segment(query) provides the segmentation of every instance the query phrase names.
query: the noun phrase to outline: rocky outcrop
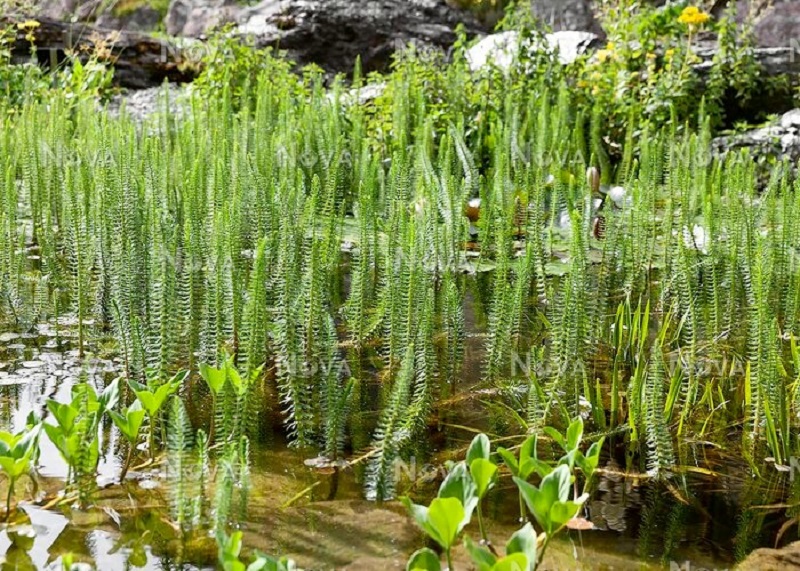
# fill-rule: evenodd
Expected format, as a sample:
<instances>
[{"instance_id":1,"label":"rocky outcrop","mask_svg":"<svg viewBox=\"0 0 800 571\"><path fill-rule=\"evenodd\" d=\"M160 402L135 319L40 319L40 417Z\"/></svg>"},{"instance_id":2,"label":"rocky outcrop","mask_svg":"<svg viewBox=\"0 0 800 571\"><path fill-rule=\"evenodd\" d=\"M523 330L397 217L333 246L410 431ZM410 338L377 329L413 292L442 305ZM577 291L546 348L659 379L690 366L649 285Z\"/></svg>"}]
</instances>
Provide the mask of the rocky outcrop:
<instances>
[{"instance_id":1,"label":"rocky outcrop","mask_svg":"<svg viewBox=\"0 0 800 571\"><path fill-rule=\"evenodd\" d=\"M105 0L45 0L36 4L34 16L67 22L84 22L105 29L147 32L157 30L163 19L163 13L156 9L151 2L144 1L127 6Z\"/></svg>"},{"instance_id":2,"label":"rocky outcrop","mask_svg":"<svg viewBox=\"0 0 800 571\"><path fill-rule=\"evenodd\" d=\"M214 29L237 21L243 9L243 4L234 0L172 0L164 22L167 33L174 36L201 37Z\"/></svg>"},{"instance_id":3,"label":"rocky outcrop","mask_svg":"<svg viewBox=\"0 0 800 571\"><path fill-rule=\"evenodd\" d=\"M43 65L62 62L66 57L67 50L79 54L91 54L100 46L110 49L109 61L114 65L114 81L119 86L138 89L160 85L166 80L179 83L190 81L196 76L197 69L185 65L181 51L175 44L144 34L103 30L78 23L72 24L40 17L38 26L31 31L35 38L36 56ZM12 56L18 60L27 60L30 56L30 44L27 38L28 30L18 28L13 19L0 17L0 27L11 27L16 30L16 38L11 46Z\"/></svg>"},{"instance_id":4,"label":"rocky outcrop","mask_svg":"<svg viewBox=\"0 0 800 571\"><path fill-rule=\"evenodd\" d=\"M594 14L594 9L591 0L532 0L531 7L533 13L541 23L554 32L567 30L572 31L584 31L603 36L604 33Z\"/></svg>"},{"instance_id":5,"label":"rocky outcrop","mask_svg":"<svg viewBox=\"0 0 800 571\"><path fill-rule=\"evenodd\" d=\"M366 3L349 0L265 0L249 8L234 0L173 0L165 20L166 29L169 34L200 38L227 23L237 23L236 33L253 37L257 47L273 46L287 51L290 58L301 64L315 63L329 72L352 72L356 59L360 57L364 71L386 70L394 52L412 43L421 48L448 49L456 39L454 29L463 22L472 33L480 32L480 26L469 13L454 8L443 0L372 0Z\"/></svg>"},{"instance_id":6,"label":"rocky outcrop","mask_svg":"<svg viewBox=\"0 0 800 571\"><path fill-rule=\"evenodd\" d=\"M105 29L130 31L137 32L148 32L156 30L162 22L163 14L148 4L144 4L127 12L117 12L110 10L103 12L97 19L95 23L97 27Z\"/></svg>"},{"instance_id":7,"label":"rocky outcrop","mask_svg":"<svg viewBox=\"0 0 800 571\"><path fill-rule=\"evenodd\" d=\"M103 0L45 0L37 3L36 16L40 17L66 21L89 21L93 19L97 16Z\"/></svg>"},{"instance_id":8,"label":"rocky outcrop","mask_svg":"<svg viewBox=\"0 0 800 571\"><path fill-rule=\"evenodd\" d=\"M743 133L715 138L712 144L714 151L720 155L745 148L750 150L754 156L775 159L789 158L795 164L800 158L800 109L795 109L784 114L780 119L769 125Z\"/></svg>"},{"instance_id":9,"label":"rocky outcrop","mask_svg":"<svg viewBox=\"0 0 800 571\"><path fill-rule=\"evenodd\" d=\"M795 571L800 570L800 542L795 542L781 549L769 549L767 548L754 550L745 560L736 567L736 571Z\"/></svg>"},{"instance_id":10,"label":"rocky outcrop","mask_svg":"<svg viewBox=\"0 0 800 571\"><path fill-rule=\"evenodd\" d=\"M372 0L363 4L347 0L264 0L260 4L242 11L239 16L239 33L253 35L258 46L274 46L287 51L292 59L302 64L315 63L332 72L352 72L356 59L360 57L364 72L386 70L394 53L412 43L420 49L446 50L456 41L455 27L462 22L471 33L480 33L480 26L468 13L455 9L442 0Z\"/></svg>"}]
</instances>

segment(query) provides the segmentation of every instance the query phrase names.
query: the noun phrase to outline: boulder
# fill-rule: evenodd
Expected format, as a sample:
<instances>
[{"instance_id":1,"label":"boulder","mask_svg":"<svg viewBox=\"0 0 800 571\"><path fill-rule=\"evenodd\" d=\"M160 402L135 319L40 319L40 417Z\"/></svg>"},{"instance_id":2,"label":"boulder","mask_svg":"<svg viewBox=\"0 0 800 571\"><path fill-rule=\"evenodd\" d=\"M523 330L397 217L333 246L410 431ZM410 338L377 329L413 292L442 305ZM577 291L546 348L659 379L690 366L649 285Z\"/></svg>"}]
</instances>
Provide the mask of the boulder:
<instances>
[{"instance_id":1,"label":"boulder","mask_svg":"<svg viewBox=\"0 0 800 571\"><path fill-rule=\"evenodd\" d=\"M532 0L531 8L534 15L554 32L567 30L591 32L601 36L605 35L595 16L591 0Z\"/></svg>"},{"instance_id":2,"label":"boulder","mask_svg":"<svg viewBox=\"0 0 800 571\"><path fill-rule=\"evenodd\" d=\"M795 53L800 53L800 4L795 0L774 0L772 4L758 20L754 30L758 45L762 47L791 47Z\"/></svg>"},{"instance_id":3,"label":"boulder","mask_svg":"<svg viewBox=\"0 0 800 571\"><path fill-rule=\"evenodd\" d=\"M172 0L168 9L164 22L167 33L174 36L183 36L196 38L203 36L215 28L231 23L235 23L243 8L241 4L235 0Z\"/></svg>"},{"instance_id":4,"label":"boulder","mask_svg":"<svg viewBox=\"0 0 800 571\"><path fill-rule=\"evenodd\" d=\"M148 32L156 30L162 22L163 14L147 3L145 3L140 6L134 8L129 11L120 12L113 9L113 8L102 13L96 20L95 25L100 28L114 30L122 30L140 32Z\"/></svg>"},{"instance_id":5,"label":"boulder","mask_svg":"<svg viewBox=\"0 0 800 571\"><path fill-rule=\"evenodd\" d=\"M763 127L743 133L719 137L713 140L712 145L714 152L721 155L747 147L758 158L780 159L787 157L795 164L800 158L800 109L795 109L786 113L776 121ZM797 549L800 554L800 542Z\"/></svg>"},{"instance_id":6,"label":"boulder","mask_svg":"<svg viewBox=\"0 0 800 571\"><path fill-rule=\"evenodd\" d=\"M287 51L290 57L301 64L316 63L329 72L351 72L359 56L365 72L386 70L394 53L411 43L419 49L447 50L456 40L455 27L462 22L471 34L481 33L481 27L468 13L452 7L444 0L373 0L361 3L345 0L265 0L255 6L242 10L239 15L239 33L253 36L257 47L275 46Z\"/></svg>"},{"instance_id":7,"label":"boulder","mask_svg":"<svg viewBox=\"0 0 800 571\"><path fill-rule=\"evenodd\" d=\"M483 39L468 50L466 56L471 69L476 71L489 65L493 65L506 72L513 64L521 53L530 53L543 50L553 53L557 53L561 64L566 65L574 62L578 57L599 46L602 42L599 36L590 32L574 31L563 31L546 34L541 41L533 41L521 44L519 33L514 31L509 31L490 35Z\"/></svg>"},{"instance_id":8,"label":"boulder","mask_svg":"<svg viewBox=\"0 0 800 571\"><path fill-rule=\"evenodd\" d=\"M755 19L754 31L757 45L761 47L792 47L800 51L800 4L795 0L718 0L715 4L712 14L717 18L722 17L729 6L735 4L735 18L741 23L754 15Z\"/></svg>"},{"instance_id":9,"label":"boulder","mask_svg":"<svg viewBox=\"0 0 800 571\"><path fill-rule=\"evenodd\" d=\"M787 571L800 570L800 540L780 549L774 549L764 548L755 550L741 563L736 567L737 571Z\"/></svg>"},{"instance_id":10,"label":"boulder","mask_svg":"<svg viewBox=\"0 0 800 571\"><path fill-rule=\"evenodd\" d=\"M81 23L72 23L39 17L39 26L32 30L38 60L44 65L65 61L67 51L76 53L83 59L95 51L98 45L113 45L112 57L115 84L125 88L138 89L161 85L165 80L180 83L192 81L199 71L194 67L185 65L184 50L173 42L136 32L103 30ZM31 56L27 29L19 29L14 18L0 16L0 27L9 27L15 29L16 35L10 45L12 61L28 61Z\"/></svg>"},{"instance_id":11,"label":"boulder","mask_svg":"<svg viewBox=\"0 0 800 571\"><path fill-rule=\"evenodd\" d=\"M65 21L89 21L96 17L103 0L44 0L38 3L36 10L36 16Z\"/></svg>"}]
</instances>

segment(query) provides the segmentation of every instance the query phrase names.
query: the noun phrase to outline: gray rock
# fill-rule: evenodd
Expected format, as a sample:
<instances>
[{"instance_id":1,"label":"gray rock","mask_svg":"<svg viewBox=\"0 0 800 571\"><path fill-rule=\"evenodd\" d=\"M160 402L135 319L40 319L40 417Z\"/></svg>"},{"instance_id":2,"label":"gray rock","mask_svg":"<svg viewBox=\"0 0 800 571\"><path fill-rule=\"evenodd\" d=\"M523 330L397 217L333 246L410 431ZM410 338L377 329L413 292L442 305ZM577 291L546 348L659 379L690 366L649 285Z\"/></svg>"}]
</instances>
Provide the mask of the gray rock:
<instances>
[{"instance_id":1,"label":"gray rock","mask_svg":"<svg viewBox=\"0 0 800 571\"><path fill-rule=\"evenodd\" d=\"M562 31L566 30L591 32L598 35L603 36L604 32L595 17L591 0L532 0L531 7L534 14L540 21L554 31Z\"/></svg>"},{"instance_id":2,"label":"gray rock","mask_svg":"<svg viewBox=\"0 0 800 571\"><path fill-rule=\"evenodd\" d=\"M735 18L741 23L755 15L755 22L754 31L758 46L766 48L773 47L792 47L799 50L798 38L800 38L800 4L795 0L718 0L712 12L715 17L722 17L728 7L735 4Z\"/></svg>"},{"instance_id":3,"label":"gray rock","mask_svg":"<svg viewBox=\"0 0 800 571\"><path fill-rule=\"evenodd\" d=\"M719 137L713 140L712 147L716 154L723 155L729 152L748 148L756 158L767 158L782 159L787 156L792 162L800 161L800 109L795 109L786 113L777 120L770 124L744 133Z\"/></svg>"},{"instance_id":4,"label":"gray rock","mask_svg":"<svg viewBox=\"0 0 800 571\"><path fill-rule=\"evenodd\" d=\"M156 30L162 21L162 14L157 10L150 6L145 4L127 13L116 16L113 10L106 11L99 16L95 23L97 27L106 29L117 30L124 30L140 32L147 32Z\"/></svg>"},{"instance_id":5,"label":"gray rock","mask_svg":"<svg viewBox=\"0 0 800 571\"><path fill-rule=\"evenodd\" d=\"M394 53L412 43L422 50L430 49L447 50L456 39L454 29L460 23L464 23L468 31L474 34L481 31L480 25L467 13L451 7L443 0L373 0L361 3L345 0L265 0L257 5L240 11L238 32L253 36L257 46L274 46L287 51L290 57L301 64L316 63L329 72L351 72L357 58L361 57L362 67L365 72L386 70Z\"/></svg>"},{"instance_id":6,"label":"gray rock","mask_svg":"<svg viewBox=\"0 0 800 571\"><path fill-rule=\"evenodd\" d=\"M167 33L174 36L201 37L209 32L226 24L236 22L243 9L240 3L235 0L172 0L164 21Z\"/></svg>"},{"instance_id":7,"label":"gray rock","mask_svg":"<svg viewBox=\"0 0 800 571\"><path fill-rule=\"evenodd\" d=\"M515 30L491 35L483 39L468 50L466 56L471 69L475 71L489 65L493 65L505 71L509 69L517 59L520 53L530 53L543 50L553 53L557 53L561 64L566 65L573 63L576 59L601 43L600 37L590 32L574 31L562 31L544 35L543 42L534 41L521 46L519 34Z\"/></svg>"},{"instance_id":8,"label":"gray rock","mask_svg":"<svg viewBox=\"0 0 800 571\"><path fill-rule=\"evenodd\" d=\"M44 0L38 3L37 10L37 15L64 21L89 21L96 17L103 0Z\"/></svg>"},{"instance_id":9,"label":"gray rock","mask_svg":"<svg viewBox=\"0 0 800 571\"><path fill-rule=\"evenodd\" d=\"M758 21L755 27L756 38L759 46L764 47L790 47L796 52L800 51L800 44L798 40L800 36L800 4L795 0L776 0Z\"/></svg>"}]
</instances>

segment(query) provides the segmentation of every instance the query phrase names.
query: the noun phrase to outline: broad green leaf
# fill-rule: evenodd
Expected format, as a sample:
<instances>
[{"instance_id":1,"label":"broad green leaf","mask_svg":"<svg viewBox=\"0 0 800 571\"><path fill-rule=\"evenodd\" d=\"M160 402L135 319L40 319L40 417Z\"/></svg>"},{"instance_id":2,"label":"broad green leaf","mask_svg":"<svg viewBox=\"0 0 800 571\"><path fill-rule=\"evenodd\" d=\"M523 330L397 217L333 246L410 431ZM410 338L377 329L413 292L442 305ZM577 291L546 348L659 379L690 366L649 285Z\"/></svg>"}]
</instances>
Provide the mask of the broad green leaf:
<instances>
[{"instance_id":1,"label":"broad green leaf","mask_svg":"<svg viewBox=\"0 0 800 571\"><path fill-rule=\"evenodd\" d=\"M246 387L240 374L233 364L233 358L231 357L225 362L225 370L227 374L227 377L237 394L243 394L247 387Z\"/></svg>"},{"instance_id":2,"label":"broad green leaf","mask_svg":"<svg viewBox=\"0 0 800 571\"><path fill-rule=\"evenodd\" d=\"M4 431L0 431L0 456L11 456L11 451L15 443L14 435L8 432Z\"/></svg>"},{"instance_id":3,"label":"broad green leaf","mask_svg":"<svg viewBox=\"0 0 800 571\"><path fill-rule=\"evenodd\" d=\"M470 472L474 481L477 491L478 498L482 499L491 488L494 487L497 477L497 466L486 458L478 457L471 462L470 467Z\"/></svg>"},{"instance_id":4,"label":"broad green leaf","mask_svg":"<svg viewBox=\"0 0 800 571\"><path fill-rule=\"evenodd\" d=\"M580 498L578 502L569 501L563 502L559 501L554 503L550 511L550 520L554 528L554 532L565 525L576 516L585 500Z\"/></svg>"},{"instance_id":5,"label":"broad green leaf","mask_svg":"<svg viewBox=\"0 0 800 571\"><path fill-rule=\"evenodd\" d=\"M527 571L534 571L538 555L537 538L535 531L530 523L526 523L522 528L513 534L506 545L506 553L510 555L517 553L521 553L525 555L528 561L528 567Z\"/></svg>"},{"instance_id":6,"label":"broad green leaf","mask_svg":"<svg viewBox=\"0 0 800 571\"><path fill-rule=\"evenodd\" d=\"M566 435L566 446L565 451L569 452L578 448L582 439L584 427L582 418L578 415L569 426Z\"/></svg>"},{"instance_id":7,"label":"broad green leaf","mask_svg":"<svg viewBox=\"0 0 800 571\"><path fill-rule=\"evenodd\" d=\"M478 458L482 458L489 461L490 453L490 442L488 438L485 434L481 433L476 436L472 441L466 455L466 464L471 465L473 461Z\"/></svg>"},{"instance_id":8,"label":"broad green leaf","mask_svg":"<svg viewBox=\"0 0 800 571\"><path fill-rule=\"evenodd\" d=\"M149 416L152 417L156 414L159 408L155 395L149 391L145 390L136 392L137 399L142 403L142 406Z\"/></svg>"},{"instance_id":9,"label":"broad green leaf","mask_svg":"<svg viewBox=\"0 0 800 571\"><path fill-rule=\"evenodd\" d=\"M554 498L553 501L567 501L569 497L571 478L571 473L568 467L562 465L557 467L543 479L539 487L544 491Z\"/></svg>"},{"instance_id":10,"label":"broad green leaf","mask_svg":"<svg viewBox=\"0 0 800 571\"><path fill-rule=\"evenodd\" d=\"M464 541L464 545L472 560L476 567L476 571L491 571L498 558L487 549L480 545L475 543L470 539L467 536Z\"/></svg>"},{"instance_id":11,"label":"broad green leaf","mask_svg":"<svg viewBox=\"0 0 800 571\"><path fill-rule=\"evenodd\" d=\"M579 453L576 457L576 463L581 470L588 481L592 476L599 464L600 454L604 442L604 438L600 438L599 440L592 444L585 455Z\"/></svg>"},{"instance_id":12,"label":"broad green leaf","mask_svg":"<svg viewBox=\"0 0 800 571\"><path fill-rule=\"evenodd\" d=\"M79 413L78 409L69 404L62 404L54 400L50 399L47 402L47 407L50 411L65 434L71 433L74 427L74 423Z\"/></svg>"},{"instance_id":13,"label":"broad green leaf","mask_svg":"<svg viewBox=\"0 0 800 571\"><path fill-rule=\"evenodd\" d=\"M539 477L543 478L549 474L554 469L549 464L537 458L528 458L525 462L520 464L519 471L522 478L527 480L534 472L539 475Z\"/></svg>"},{"instance_id":14,"label":"broad green leaf","mask_svg":"<svg viewBox=\"0 0 800 571\"><path fill-rule=\"evenodd\" d=\"M426 530L428 515L427 517L428 507L413 503L408 497L404 497L400 500L408 509L412 517L420 528Z\"/></svg>"},{"instance_id":15,"label":"broad green leaf","mask_svg":"<svg viewBox=\"0 0 800 571\"><path fill-rule=\"evenodd\" d=\"M117 378L108 385L98 399L101 413L106 410L109 410L115 407L119 399L119 378Z\"/></svg>"},{"instance_id":16,"label":"broad green leaf","mask_svg":"<svg viewBox=\"0 0 800 571\"><path fill-rule=\"evenodd\" d=\"M509 555L497 561L490 571L527 571L529 568L529 562L527 557L521 553L514 553L516 554Z\"/></svg>"},{"instance_id":17,"label":"broad green leaf","mask_svg":"<svg viewBox=\"0 0 800 571\"><path fill-rule=\"evenodd\" d=\"M549 534L553 528L550 519L550 510L556 498L550 497L538 488L519 478L513 478L529 510L543 530Z\"/></svg>"},{"instance_id":18,"label":"broad green leaf","mask_svg":"<svg viewBox=\"0 0 800 571\"><path fill-rule=\"evenodd\" d=\"M118 413L110 409L108 412L113 421L120 431L130 443L135 444L138 437L145 414L145 412L142 408L140 401L137 400L126 410L124 415Z\"/></svg>"},{"instance_id":19,"label":"broad green leaf","mask_svg":"<svg viewBox=\"0 0 800 571\"><path fill-rule=\"evenodd\" d=\"M519 468L519 464L516 458L513 453L508 450L504 448L500 447L497 451L503 461L509 469L513 477L520 477Z\"/></svg>"},{"instance_id":20,"label":"broad green leaf","mask_svg":"<svg viewBox=\"0 0 800 571\"><path fill-rule=\"evenodd\" d=\"M562 449L567 450L567 443L563 435L556 430L555 428L551 427L545 427L543 430L551 439L559 445Z\"/></svg>"},{"instance_id":21,"label":"broad green leaf","mask_svg":"<svg viewBox=\"0 0 800 571\"><path fill-rule=\"evenodd\" d=\"M218 369L205 364L200 364L199 370L202 377L206 382L210 389L215 395L220 393L226 381L226 372L225 368Z\"/></svg>"},{"instance_id":22,"label":"broad green leaf","mask_svg":"<svg viewBox=\"0 0 800 571\"><path fill-rule=\"evenodd\" d=\"M29 464L28 459L15 459L7 457L0 457L0 468L11 480L15 480L24 473L26 472Z\"/></svg>"},{"instance_id":23,"label":"broad green leaf","mask_svg":"<svg viewBox=\"0 0 800 571\"><path fill-rule=\"evenodd\" d=\"M50 440L57 449L65 461L69 464L71 464L72 455L67 437L59 426L44 424L44 430Z\"/></svg>"},{"instance_id":24,"label":"broad green leaf","mask_svg":"<svg viewBox=\"0 0 800 571\"><path fill-rule=\"evenodd\" d=\"M477 505L479 500L475 483L470 475L466 466L463 462L459 462L452 467L441 485L438 493L438 497L443 498L456 498L462 506L464 511L462 527L470 521L473 512Z\"/></svg>"},{"instance_id":25,"label":"broad green leaf","mask_svg":"<svg viewBox=\"0 0 800 571\"><path fill-rule=\"evenodd\" d=\"M17 441L12 451L12 455L16 458L31 457L38 446L38 442L41 429L41 424L38 424L30 429L18 434L16 439Z\"/></svg>"},{"instance_id":26,"label":"broad green leaf","mask_svg":"<svg viewBox=\"0 0 800 571\"><path fill-rule=\"evenodd\" d=\"M526 460L538 458L537 453L537 444L538 440L536 435L531 435L523 442L520 448L519 459L519 464L522 465Z\"/></svg>"},{"instance_id":27,"label":"broad green leaf","mask_svg":"<svg viewBox=\"0 0 800 571\"><path fill-rule=\"evenodd\" d=\"M465 511L460 501L454 497L438 497L433 500L428 508L427 521L430 530L435 530L437 537L433 537L444 549L448 549L454 545L460 532L464 525Z\"/></svg>"},{"instance_id":28,"label":"broad green leaf","mask_svg":"<svg viewBox=\"0 0 800 571\"><path fill-rule=\"evenodd\" d=\"M438 555L432 550L428 548L423 548L413 553L406 566L406 571L441 571L441 564Z\"/></svg>"}]
</instances>

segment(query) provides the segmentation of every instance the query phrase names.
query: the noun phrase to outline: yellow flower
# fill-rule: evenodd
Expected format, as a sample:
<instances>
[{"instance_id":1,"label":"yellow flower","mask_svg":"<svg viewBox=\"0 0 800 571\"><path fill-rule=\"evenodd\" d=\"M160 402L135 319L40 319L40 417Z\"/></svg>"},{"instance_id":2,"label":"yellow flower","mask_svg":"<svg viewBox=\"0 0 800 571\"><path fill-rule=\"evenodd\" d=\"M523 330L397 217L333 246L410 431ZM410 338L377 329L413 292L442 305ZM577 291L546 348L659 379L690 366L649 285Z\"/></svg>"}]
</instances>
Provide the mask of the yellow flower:
<instances>
[{"instance_id":1,"label":"yellow flower","mask_svg":"<svg viewBox=\"0 0 800 571\"><path fill-rule=\"evenodd\" d=\"M37 28L41 25L38 21L34 20L27 20L27 21L16 24L20 30L32 30Z\"/></svg>"},{"instance_id":2,"label":"yellow flower","mask_svg":"<svg viewBox=\"0 0 800 571\"><path fill-rule=\"evenodd\" d=\"M672 59L675 53L675 50L673 49L667 49L665 53L665 57L667 60Z\"/></svg>"},{"instance_id":3,"label":"yellow flower","mask_svg":"<svg viewBox=\"0 0 800 571\"><path fill-rule=\"evenodd\" d=\"M698 8L694 6L689 6L684 9L678 19L679 22L688 26L701 25L709 21L710 15L702 11Z\"/></svg>"},{"instance_id":4,"label":"yellow flower","mask_svg":"<svg viewBox=\"0 0 800 571\"><path fill-rule=\"evenodd\" d=\"M615 49L615 43L610 41L607 43L606 50L611 51L613 52Z\"/></svg>"},{"instance_id":5,"label":"yellow flower","mask_svg":"<svg viewBox=\"0 0 800 571\"><path fill-rule=\"evenodd\" d=\"M606 49L600 49L602 50L598 50L597 55L598 60L601 64L602 63L606 62L613 54L614 53L610 50Z\"/></svg>"}]
</instances>

